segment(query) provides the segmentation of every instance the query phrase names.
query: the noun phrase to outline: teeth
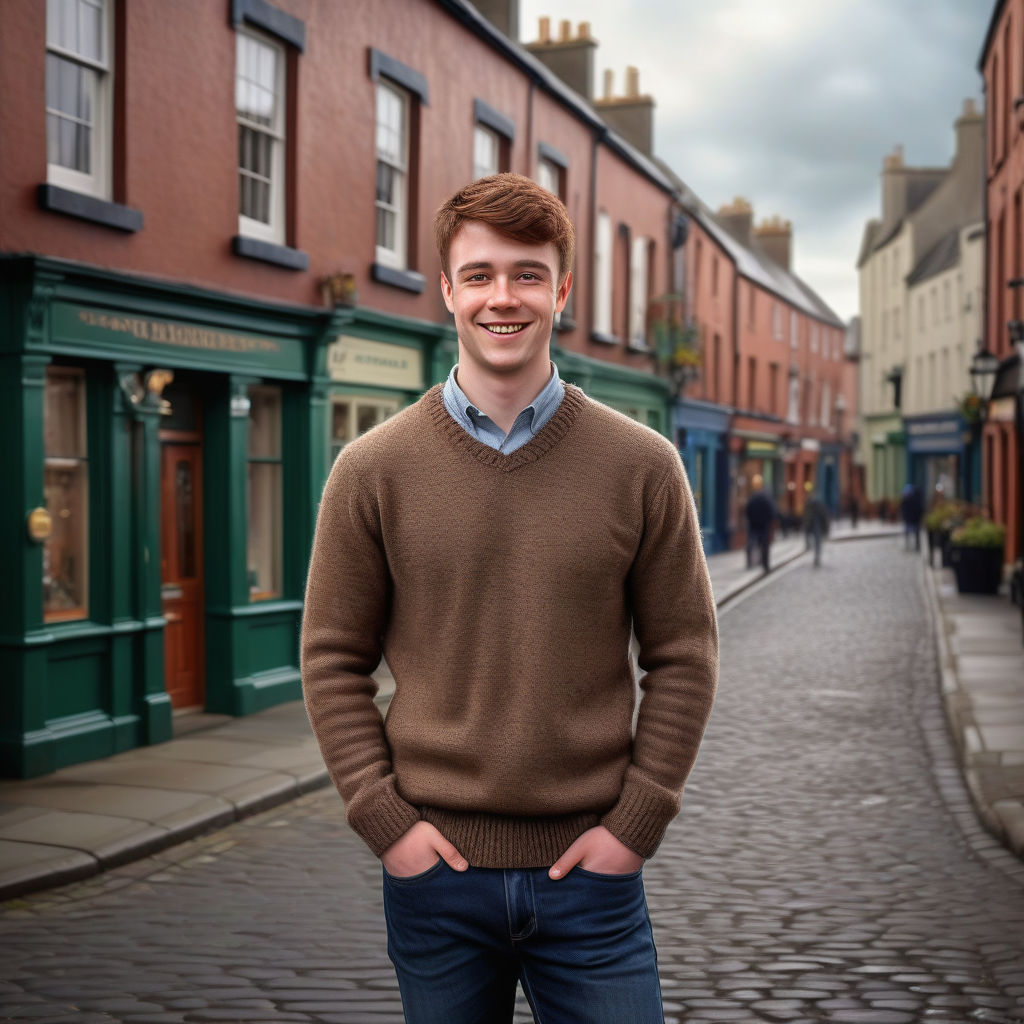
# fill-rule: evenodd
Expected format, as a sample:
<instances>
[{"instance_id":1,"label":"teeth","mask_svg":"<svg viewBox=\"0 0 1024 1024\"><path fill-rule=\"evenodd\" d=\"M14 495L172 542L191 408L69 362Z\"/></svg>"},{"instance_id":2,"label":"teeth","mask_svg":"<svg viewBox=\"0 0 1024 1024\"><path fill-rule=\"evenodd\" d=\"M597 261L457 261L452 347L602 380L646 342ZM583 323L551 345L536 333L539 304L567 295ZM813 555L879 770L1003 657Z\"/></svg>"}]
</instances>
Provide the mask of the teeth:
<instances>
[{"instance_id":1,"label":"teeth","mask_svg":"<svg viewBox=\"0 0 1024 1024\"><path fill-rule=\"evenodd\" d=\"M523 327L523 325L488 325L488 330L494 333L505 334L511 334L518 333Z\"/></svg>"}]
</instances>

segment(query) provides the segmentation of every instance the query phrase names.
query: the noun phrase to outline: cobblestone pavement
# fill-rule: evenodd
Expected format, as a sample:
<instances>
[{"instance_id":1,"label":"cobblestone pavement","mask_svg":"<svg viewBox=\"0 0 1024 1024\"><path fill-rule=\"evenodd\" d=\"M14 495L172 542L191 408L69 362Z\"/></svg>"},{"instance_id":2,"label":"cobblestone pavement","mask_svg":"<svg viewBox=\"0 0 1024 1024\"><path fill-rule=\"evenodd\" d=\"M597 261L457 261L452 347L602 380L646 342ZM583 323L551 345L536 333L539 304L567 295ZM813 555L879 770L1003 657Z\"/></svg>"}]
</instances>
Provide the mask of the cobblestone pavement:
<instances>
[{"instance_id":1,"label":"cobblestone pavement","mask_svg":"<svg viewBox=\"0 0 1024 1024\"><path fill-rule=\"evenodd\" d=\"M919 587L919 563L887 539L827 546L821 570L802 561L778 574L722 615L722 680L718 705L680 815L645 874L659 948L668 1022L773 1021L906 1024L1016 1024L1024 1019L1024 866L981 831L967 801L939 709L933 646ZM88 881L0 907L0 1020L85 1024L244 1021L381 1023L402 1021L396 985L386 956L377 863L344 826L339 800L327 790Z\"/></svg>"}]
</instances>

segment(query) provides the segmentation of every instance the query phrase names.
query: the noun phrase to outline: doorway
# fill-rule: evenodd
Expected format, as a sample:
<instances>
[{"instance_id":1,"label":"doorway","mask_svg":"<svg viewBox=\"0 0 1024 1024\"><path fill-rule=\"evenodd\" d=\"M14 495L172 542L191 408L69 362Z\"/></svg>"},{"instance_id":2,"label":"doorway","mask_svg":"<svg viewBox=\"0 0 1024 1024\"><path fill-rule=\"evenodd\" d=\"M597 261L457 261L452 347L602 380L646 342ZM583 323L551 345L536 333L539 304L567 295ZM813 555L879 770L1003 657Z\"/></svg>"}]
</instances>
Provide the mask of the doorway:
<instances>
[{"instance_id":1,"label":"doorway","mask_svg":"<svg viewBox=\"0 0 1024 1024\"><path fill-rule=\"evenodd\" d=\"M161 582L162 609L166 624L164 632L164 662L165 686L175 710L203 706L205 698L202 453L198 406L191 395L173 394L169 388L165 395L172 400L172 414L161 433Z\"/></svg>"}]
</instances>

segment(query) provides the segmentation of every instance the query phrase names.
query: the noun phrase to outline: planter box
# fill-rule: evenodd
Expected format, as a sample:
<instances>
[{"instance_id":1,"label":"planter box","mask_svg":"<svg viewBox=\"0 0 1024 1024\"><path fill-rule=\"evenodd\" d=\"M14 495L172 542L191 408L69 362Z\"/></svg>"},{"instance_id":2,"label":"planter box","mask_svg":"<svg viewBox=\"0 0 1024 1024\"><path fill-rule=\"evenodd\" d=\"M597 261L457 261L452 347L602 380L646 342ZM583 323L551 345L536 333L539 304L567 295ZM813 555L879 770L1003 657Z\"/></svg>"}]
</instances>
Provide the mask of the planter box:
<instances>
[{"instance_id":1,"label":"planter box","mask_svg":"<svg viewBox=\"0 0 1024 1024\"><path fill-rule=\"evenodd\" d=\"M957 588L960 593L981 594L997 594L1002 580L1004 547L994 548L966 547L954 544L948 544L950 564L956 576Z\"/></svg>"}]
</instances>

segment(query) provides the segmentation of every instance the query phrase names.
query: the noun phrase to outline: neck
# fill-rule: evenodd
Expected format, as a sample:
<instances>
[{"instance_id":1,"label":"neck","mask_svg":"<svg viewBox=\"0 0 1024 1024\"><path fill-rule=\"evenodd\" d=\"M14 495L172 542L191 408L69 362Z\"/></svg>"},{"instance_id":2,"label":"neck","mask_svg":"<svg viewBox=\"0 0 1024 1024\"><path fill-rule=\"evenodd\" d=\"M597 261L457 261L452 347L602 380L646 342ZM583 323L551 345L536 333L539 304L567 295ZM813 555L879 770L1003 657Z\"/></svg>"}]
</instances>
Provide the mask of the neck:
<instances>
[{"instance_id":1,"label":"neck","mask_svg":"<svg viewBox=\"0 0 1024 1024\"><path fill-rule=\"evenodd\" d=\"M479 373L471 361L461 362L456 375L459 386L468 399L506 433L510 430L518 415L543 389L552 376L551 361L547 360L535 368L530 366L530 371L506 376L496 376Z\"/></svg>"}]
</instances>

